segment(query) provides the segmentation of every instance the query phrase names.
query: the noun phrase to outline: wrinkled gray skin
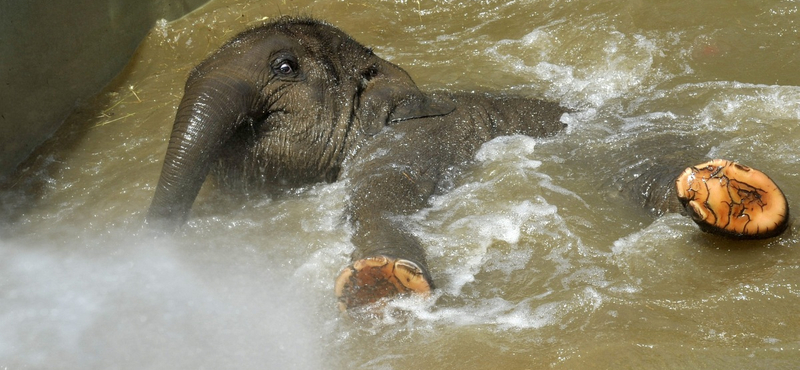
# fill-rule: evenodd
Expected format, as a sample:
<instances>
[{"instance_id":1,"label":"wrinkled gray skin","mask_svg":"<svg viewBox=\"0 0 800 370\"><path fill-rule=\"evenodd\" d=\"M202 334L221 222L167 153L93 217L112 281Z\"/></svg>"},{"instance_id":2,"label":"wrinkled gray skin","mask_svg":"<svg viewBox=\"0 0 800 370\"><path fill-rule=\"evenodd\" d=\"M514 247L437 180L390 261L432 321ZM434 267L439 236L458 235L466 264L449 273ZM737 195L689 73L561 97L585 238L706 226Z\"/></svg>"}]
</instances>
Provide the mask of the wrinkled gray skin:
<instances>
[{"instance_id":1,"label":"wrinkled gray skin","mask_svg":"<svg viewBox=\"0 0 800 370\"><path fill-rule=\"evenodd\" d=\"M443 181L472 159L481 144L499 135L521 134L538 137L556 134L565 127L558 119L566 111L557 104L518 96L480 94L422 93L404 70L382 59L334 27L313 20L285 18L240 34L191 71L175 120L161 175L147 218L147 223L170 231L186 222L192 205L209 172L213 172L220 183L249 192L341 179L348 181L350 191L348 214L354 228L353 242L356 247L354 259L382 255L415 261L432 282L420 242L404 228L395 216L411 214L428 205L429 197L443 187Z\"/></svg>"}]
</instances>

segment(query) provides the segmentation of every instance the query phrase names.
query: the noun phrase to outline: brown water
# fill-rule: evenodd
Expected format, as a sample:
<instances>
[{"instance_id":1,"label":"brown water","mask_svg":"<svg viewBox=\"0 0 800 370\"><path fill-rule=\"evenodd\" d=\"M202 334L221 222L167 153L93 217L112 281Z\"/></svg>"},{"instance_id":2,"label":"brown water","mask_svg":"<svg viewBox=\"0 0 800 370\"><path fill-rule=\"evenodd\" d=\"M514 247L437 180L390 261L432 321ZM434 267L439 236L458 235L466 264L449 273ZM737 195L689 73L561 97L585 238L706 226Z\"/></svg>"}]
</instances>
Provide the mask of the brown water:
<instances>
[{"instance_id":1,"label":"brown water","mask_svg":"<svg viewBox=\"0 0 800 370\"><path fill-rule=\"evenodd\" d=\"M800 247L795 223L784 235L767 241L735 242L704 235L679 214L655 218L617 194L618 181L664 158L726 157L765 170L779 183L793 206L800 200L800 73L800 5L792 1L473 1L291 1L255 2L218 0L175 22L157 24L123 74L105 92L81 105L60 131L24 165L12 187L0 194L0 368L24 368L496 369L715 368L721 369L800 368ZM158 177L174 115L188 70L235 33L281 14L310 15L328 20L406 70L426 89L509 90L559 100L579 111L567 117L568 132L546 141L513 136L487 143L451 193L433 199L431 207L408 220L427 247L438 294L430 301L398 300L383 319L356 321L338 314L332 294L333 279L353 249L343 215L344 184L314 185L287 197L245 199L205 187L188 224L175 238L153 240L139 230Z\"/></svg>"}]
</instances>

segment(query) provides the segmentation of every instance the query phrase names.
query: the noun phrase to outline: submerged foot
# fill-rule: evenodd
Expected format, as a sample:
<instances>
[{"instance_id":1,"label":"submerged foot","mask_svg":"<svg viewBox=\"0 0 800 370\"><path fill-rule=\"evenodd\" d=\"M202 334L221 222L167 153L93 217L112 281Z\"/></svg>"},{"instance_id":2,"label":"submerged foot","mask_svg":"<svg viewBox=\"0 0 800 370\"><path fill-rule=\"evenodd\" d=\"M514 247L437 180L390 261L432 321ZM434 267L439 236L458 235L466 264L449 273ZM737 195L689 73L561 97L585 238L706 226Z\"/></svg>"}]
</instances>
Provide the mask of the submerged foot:
<instances>
[{"instance_id":1,"label":"submerged foot","mask_svg":"<svg viewBox=\"0 0 800 370\"><path fill-rule=\"evenodd\" d=\"M685 169L676 182L676 188L679 199L688 213L703 231L744 239L768 238L779 234L785 230L788 225L789 210L787 201L783 193L769 177L760 171L734 162L718 159Z\"/></svg>"},{"instance_id":2,"label":"submerged foot","mask_svg":"<svg viewBox=\"0 0 800 370\"><path fill-rule=\"evenodd\" d=\"M416 263L403 259L396 259L383 256L375 256L356 261L341 272L335 283L335 293L339 303L339 308L343 311L372 304L383 298L414 293L416 294L429 295L432 287L422 270Z\"/></svg>"}]
</instances>

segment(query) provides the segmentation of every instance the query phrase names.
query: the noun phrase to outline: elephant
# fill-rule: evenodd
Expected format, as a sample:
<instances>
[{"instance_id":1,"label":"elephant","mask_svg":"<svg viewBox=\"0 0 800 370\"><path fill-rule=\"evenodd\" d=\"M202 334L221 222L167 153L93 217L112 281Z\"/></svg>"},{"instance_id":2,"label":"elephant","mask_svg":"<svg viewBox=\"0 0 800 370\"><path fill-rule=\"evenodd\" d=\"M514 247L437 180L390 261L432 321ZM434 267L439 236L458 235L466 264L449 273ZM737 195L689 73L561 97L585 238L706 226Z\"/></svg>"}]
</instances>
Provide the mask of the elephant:
<instances>
[{"instance_id":1,"label":"elephant","mask_svg":"<svg viewBox=\"0 0 800 370\"><path fill-rule=\"evenodd\" d=\"M322 182L346 181L348 197L345 213L352 227L351 241L355 247L351 264L343 269L333 286L341 310L367 306L389 296L414 293L427 296L435 287L422 245L400 218L426 208L431 195L448 190L448 182L468 165L483 142L505 135L552 136L566 129L560 117L571 110L555 102L500 92L475 92L421 91L405 70L381 58L336 27L312 18L282 17L238 34L190 72L174 123L158 184L145 223L164 230L175 230L185 223L201 186L210 174L225 187L248 193L258 193ZM665 209L677 202L699 222L710 225L710 214L691 182L702 177L693 172L680 180L682 190ZM672 189L658 194L677 193L674 176L665 188ZM746 167L730 164L733 171L743 171ZM781 224L770 229L771 234L785 227ZM726 233L743 234L735 230Z\"/></svg>"}]
</instances>

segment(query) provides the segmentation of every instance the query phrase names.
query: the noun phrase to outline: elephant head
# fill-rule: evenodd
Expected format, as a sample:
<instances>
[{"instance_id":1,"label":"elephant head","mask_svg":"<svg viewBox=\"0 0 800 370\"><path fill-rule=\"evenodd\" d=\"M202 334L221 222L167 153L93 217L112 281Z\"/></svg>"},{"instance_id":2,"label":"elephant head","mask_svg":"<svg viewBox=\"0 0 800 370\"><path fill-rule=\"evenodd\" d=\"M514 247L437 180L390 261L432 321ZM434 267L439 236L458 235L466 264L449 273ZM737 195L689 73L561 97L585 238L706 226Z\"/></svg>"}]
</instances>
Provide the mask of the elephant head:
<instances>
[{"instance_id":1,"label":"elephant head","mask_svg":"<svg viewBox=\"0 0 800 370\"><path fill-rule=\"evenodd\" d=\"M178 109L159 181L147 218L148 223L174 228L184 223L203 183L212 169L222 183L251 190L273 185L290 186L336 179L345 158L357 148L359 142L378 132L386 125L407 119L448 114L455 108L449 104L434 101L420 91L407 73L396 65L382 59L335 27L310 19L283 18L241 33L192 70L185 86L184 95Z\"/></svg>"}]
</instances>

